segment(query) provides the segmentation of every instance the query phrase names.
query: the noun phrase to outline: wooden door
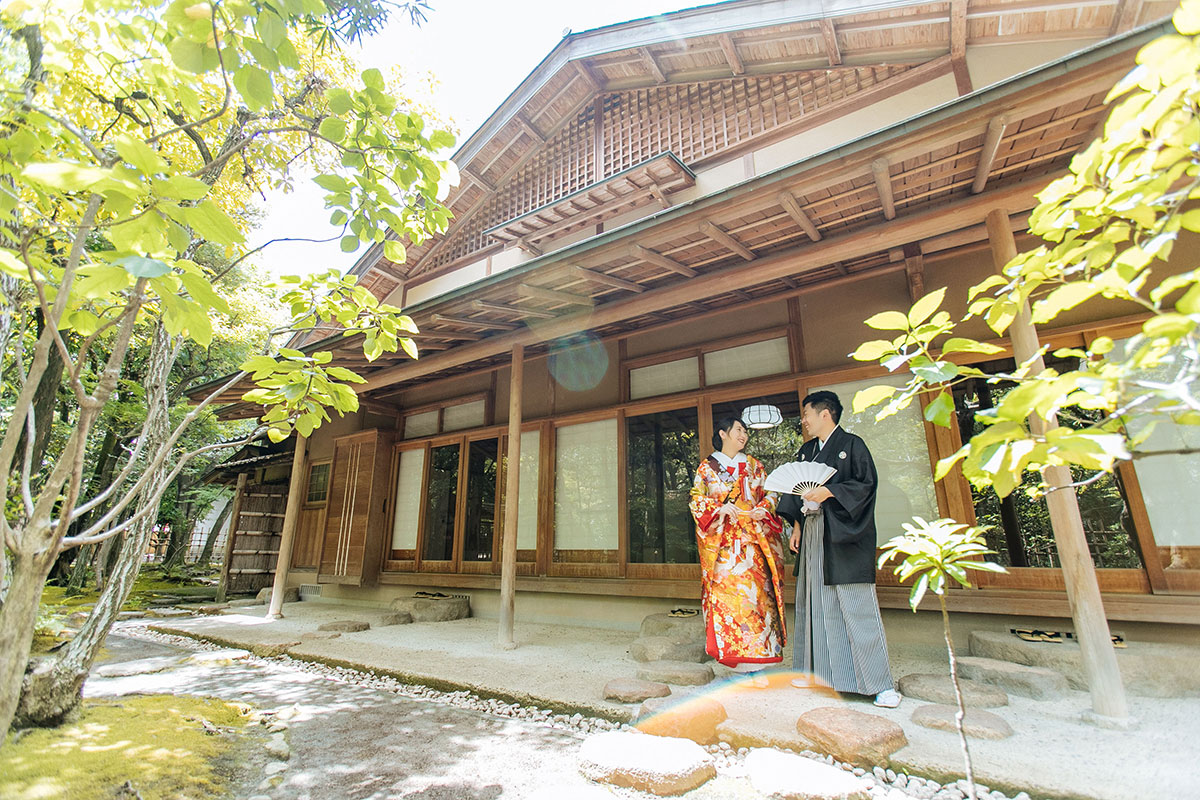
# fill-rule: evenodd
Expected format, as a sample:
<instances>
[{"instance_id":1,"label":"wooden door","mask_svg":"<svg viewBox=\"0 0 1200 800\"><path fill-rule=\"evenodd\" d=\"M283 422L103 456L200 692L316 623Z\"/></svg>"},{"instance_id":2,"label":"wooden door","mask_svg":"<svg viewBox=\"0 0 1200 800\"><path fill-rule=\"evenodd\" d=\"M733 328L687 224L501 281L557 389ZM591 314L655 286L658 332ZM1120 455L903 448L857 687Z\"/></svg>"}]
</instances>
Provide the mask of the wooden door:
<instances>
[{"instance_id":1,"label":"wooden door","mask_svg":"<svg viewBox=\"0 0 1200 800\"><path fill-rule=\"evenodd\" d=\"M234 539L230 557L228 594L253 594L273 583L288 492L288 484L272 484L246 485L238 518L231 523Z\"/></svg>"},{"instance_id":2,"label":"wooden door","mask_svg":"<svg viewBox=\"0 0 1200 800\"><path fill-rule=\"evenodd\" d=\"M391 432L372 429L347 436L335 440L317 582L357 585L371 585L375 583L380 566L382 551L392 438Z\"/></svg>"}]
</instances>

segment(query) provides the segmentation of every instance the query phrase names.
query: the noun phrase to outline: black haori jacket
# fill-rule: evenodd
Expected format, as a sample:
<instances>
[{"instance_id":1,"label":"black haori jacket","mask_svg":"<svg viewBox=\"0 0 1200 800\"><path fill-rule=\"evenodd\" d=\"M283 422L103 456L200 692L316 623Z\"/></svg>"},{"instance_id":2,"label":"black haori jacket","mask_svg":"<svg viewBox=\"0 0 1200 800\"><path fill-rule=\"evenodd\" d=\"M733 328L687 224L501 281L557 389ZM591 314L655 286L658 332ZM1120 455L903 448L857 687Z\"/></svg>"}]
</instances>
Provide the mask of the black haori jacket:
<instances>
[{"instance_id":1,"label":"black haori jacket","mask_svg":"<svg viewBox=\"0 0 1200 800\"><path fill-rule=\"evenodd\" d=\"M875 583L876 526L874 515L878 481L877 472L868 448L861 438L838 427L830 435L823 449L816 437L805 442L796 453L796 461L815 461L838 469L825 484L833 496L821 504L824 517L824 584ZM793 523L803 524L802 498L797 495L782 495L776 514ZM800 562L797 558L795 574L799 572Z\"/></svg>"}]
</instances>

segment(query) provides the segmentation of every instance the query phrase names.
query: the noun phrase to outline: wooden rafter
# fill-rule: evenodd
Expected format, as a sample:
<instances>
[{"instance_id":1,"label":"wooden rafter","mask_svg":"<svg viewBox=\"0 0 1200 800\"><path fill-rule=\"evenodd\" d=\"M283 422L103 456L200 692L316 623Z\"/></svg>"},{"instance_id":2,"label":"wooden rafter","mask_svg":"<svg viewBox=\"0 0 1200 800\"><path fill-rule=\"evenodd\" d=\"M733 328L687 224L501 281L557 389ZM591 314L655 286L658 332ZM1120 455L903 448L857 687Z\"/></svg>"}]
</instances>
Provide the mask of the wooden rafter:
<instances>
[{"instance_id":1,"label":"wooden rafter","mask_svg":"<svg viewBox=\"0 0 1200 800\"><path fill-rule=\"evenodd\" d=\"M518 123L522 129L541 144L545 144L546 138L544 134L536 128L530 120L522 112L518 111L513 117Z\"/></svg>"},{"instance_id":2,"label":"wooden rafter","mask_svg":"<svg viewBox=\"0 0 1200 800\"><path fill-rule=\"evenodd\" d=\"M949 16L950 38L950 53L957 90L960 96L971 93L973 87L966 59L967 37L968 0L951 0Z\"/></svg>"},{"instance_id":3,"label":"wooden rafter","mask_svg":"<svg viewBox=\"0 0 1200 800\"><path fill-rule=\"evenodd\" d=\"M656 251L640 245L633 245L633 255L642 260L674 273L691 278L699 274L694 270Z\"/></svg>"},{"instance_id":4,"label":"wooden rafter","mask_svg":"<svg viewBox=\"0 0 1200 800\"><path fill-rule=\"evenodd\" d=\"M1120 0L1118 8L1109 31L1110 36L1128 32L1135 27L1142 12L1143 0Z\"/></svg>"},{"instance_id":5,"label":"wooden rafter","mask_svg":"<svg viewBox=\"0 0 1200 800\"><path fill-rule=\"evenodd\" d=\"M604 86L603 82L588 65L581 60L576 60L570 63L573 63L581 79L588 83L593 93L598 93L604 90Z\"/></svg>"},{"instance_id":6,"label":"wooden rafter","mask_svg":"<svg viewBox=\"0 0 1200 800\"><path fill-rule=\"evenodd\" d=\"M824 19L820 21L820 28L830 66L837 66L843 63L842 55L837 40L836 30L833 21L828 19Z\"/></svg>"},{"instance_id":7,"label":"wooden rafter","mask_svg":"<svg viewBox=\"0 0 1200 800\"><path fill-rule=\"evenodd\" d=\"M925 295L924 280L924 264L921 249L919 243L910 243L903 246L905 269L910 301L914 303Z\"/></svg>"},{"instance_id":8,"label":"wooden rafter","mask_svg":"<svg viewBox=\"0 0 1200 800\"><path fill-rule=\"evenodd\" d=\"M478 310L496 313L510 314L522 318L553 319L559 315L555 313L543 310L509 306L481 300L475 300L470 304Z\"/></svg>"},{"instance_id":9,"label":"wooden rafter","mask_svg":"<svg viewBox=\"0 0 1200 800\"><path fill-rule=\"evenodd\" d=\"M506 331L517 330L520 326L516 324L489 319L472 318L451 316L439 313L434 313L431 318L436 322L439 322L464 326Z\"/></svg>"},{"instance_id":10,"label":"wooden rafter","mask_svg":"<svg viewBox=\"0 0 1200 800\"><path fill-rule=\"evenodd\" d=\"M798 200L789 192L784 191L777 195L780 203L786 212L801 228L811 240L815 242L821 239L822 235L811 219L800 206Z\"/></svg>"},{"instance_id":11,"label":"wooden rafter","mask_svg":"<svg viewBox=\"0 0 1200 800\"><path fill-rule=\"evenodd\" d=\"M571 265L569 270L573 276L609 287L637 293L645 292L645 287L638 283L602 272L588 269L575 265Z\"/></svg>"},{"instance_id":12,"label":"wooden rafter","mask_svg":"<svg viewBox=\"0 0 1200 800\"><path fill-rule=\"evenodd\" d=\"M971 189L972 193L977 194L984 190L991 170L998 152L999 146L1008 124L1007 117L1002 114L989 121Z\"/></svg>"},{"instance_id":13,"label":"wooden rafter","mask_svg":"<svg viewBox=\"0 0 1200 800\"><path fill-rule=\"evenodd\" d=\"M667 82L667 78L654 56L646 47L638 48L638 52L641 57L644 64L654 77L657 83L662 84Z\"/></svg>"},{"instance_id":14,"label":"wooden rafter","mask_svg":"<svg viewBox=\"0 0 1200 800\"><path fill-rule=\"evenodd\" d=\"M534 245L525 237L521 237L514 241L515 246L535 257L543 255L543 251Z\"/></svg>"},{"instance_id":15,"label":"wooden rafter","mask_svg":"<svg viewBox=\"0 0 1200 800\"><path fill-rule=\"evenodd\" d=\"M462 168L461 173L487 192L494 192L496 189L495 185L488 181L475 171L474 167L466 166Z\"/></svg>"},{"instance_id":16,"label":"wooden rafter","mask_svg":"<svg viewBox=\"0 0 1200 800\"><path fill-rule=\"evenodd\" d=\"M741 76L745 71L745 66L740 56L737 51L736 45L731 35L727 34L722 34L718 38L720 44L726 60L735 76Z\"/></svg>"},{"instance_id":17,"label":"wooden rafter","mask_svg":"<svg viewBox=\"0 0 1200 800\"><path fill-rule=\"evenodd\" d=\"M723 229L710 221L703 221L700 226L700 231L729 250L737 254L747 261L751 261L756 258L755 254L748 248Z\"/></svg>"},{"instance_id":18,"label":"wooden rafter","mask_svg":"<svg viewBox=\"0 0 1200 800\"><path fill-rule=\"evenodd\" d=\"M872 162L871 169L880 199L884 215L887 220L895 219L896 211L890 173L889 161L885 158L879 158Z\"/></svg>"},{"instance_id":19,"label":"wooden rafter","mask_svg":"<svg viewBox=\"0 0 1200 800\"><path fill-rule=\"evenodd\" d=\"M483 337L477 334L457 331L434 330L430 329L424 329L416 333L409 334L412 338L416 339L420 342L424 340L478 341Z\"/></svg>"},{"instance_id":20,"label":"wooden rafter","mask_svg":"<svg viewBox=\"0 0 1200 800\"><path fill-rule=\"evenodd\" d=\"M519 293L524 296L563 304L589 306L594 305L594 300L588 296L521 283L518 287Z\"/></svg>"}]
</instances>

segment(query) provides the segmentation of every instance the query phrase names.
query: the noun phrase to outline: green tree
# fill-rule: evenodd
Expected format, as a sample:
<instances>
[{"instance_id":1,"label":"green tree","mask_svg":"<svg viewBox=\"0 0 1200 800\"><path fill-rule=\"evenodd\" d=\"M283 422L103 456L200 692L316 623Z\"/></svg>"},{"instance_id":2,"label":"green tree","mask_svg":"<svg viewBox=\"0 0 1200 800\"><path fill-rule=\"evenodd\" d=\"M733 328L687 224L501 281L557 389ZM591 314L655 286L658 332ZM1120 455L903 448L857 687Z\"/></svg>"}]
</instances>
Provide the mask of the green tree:
<instances>
[{"instance_id":1,"label":"green tree","mask_svg":"<svg viewBox=\"0 0 1200 800\"><path fill-rule=\"evenodd\" d=\"M249 376L258 386L246 398L264 405L262 429L278 441L295 431L307 435L330 415L357 409L354 372L330 365L332 354L278 347L289 335L324 324L360 338L369 359L399 348L414 356L412 320L335 273L290 281L284 297L287 322L272 331L264 351L181 418L172 418L168 377L184 346L210 347L214 328L232 310L218 285L224 276L198 258L203 247L215 248L234 266L252 254L245 236L254 219L245 206L255 187L285 184L298 164L314 166L344 250L353 252L362 242L382 242L389 259L403 261L405 240L418 241L445 226L450 213L439 203L457 177L453 165L436 157L455 140L447 131L428 129L420 115L401 106L377 69L354 75L348 60L336 51L337 42L380 24L380 15L409 4L309 0L93 0L39 5L13 0L0 16L0 272L8 311L42 321L16 336L11 325L2 330L5 362L14 364L11 401L3 406L0 460L6 574L0 576L0 731L7 731L18 703L42 585L59 552L124 534L132 548L154 522L162 495L192 459L229 444L182 447L187 428L209 415L215 398ZM101 416L114 400L126 361L138 351L138 332L144 332L146 420L109 480L90 492L83 473ZM33 398L59 362L62 388L73 400L67 433L34 460L36 433L47 421ZM51 673L49 705L69 713L81 677ZM119 592L95 612L82 636L101 639L120 601ZM125 558L121 585L131 582L137 560Z\"/></svg>"}]
</instances>

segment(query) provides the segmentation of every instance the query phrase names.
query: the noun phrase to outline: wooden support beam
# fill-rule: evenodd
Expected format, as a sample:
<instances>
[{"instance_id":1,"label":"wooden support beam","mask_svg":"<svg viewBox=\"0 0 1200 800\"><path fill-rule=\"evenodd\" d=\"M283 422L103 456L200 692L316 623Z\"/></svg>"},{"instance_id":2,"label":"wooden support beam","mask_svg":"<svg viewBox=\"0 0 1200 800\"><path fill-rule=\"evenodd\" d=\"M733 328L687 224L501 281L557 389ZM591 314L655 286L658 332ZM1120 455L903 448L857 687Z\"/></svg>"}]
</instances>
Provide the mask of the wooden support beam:
<instances>
[{"instance_id":1,"label":"wooden support beam","mask_svg":"<svg viewBox=\"0 0 1200 800\"><path fill-rule=\"evenodd\" d=\"M745 71L745 67L737 51L735 43L730 34L721 34L718 38L721 47L724 53L726 60L735 76L741 76Z\"/></svg>"},{"instance_id":2,"label":"wooden support beam","mask_svg":"<svg viewBox=\"0 0 1200 800\"><path fill-rule=\"evenodd\" d=\"M969 70L965 58L958 58L951 61L952 70L956 83L956 88L960 97L969 94L973 91L973 85L971 80Z\"/></svg>"},{"instance_id":3,"label":"wooden support beam","mask_svg":"<svg viewBox=\"0 0 1200 800\"><path fill-rule=\"evenodd\" d=\"M535 127L532 123L522 112L518 111L513 117L518 123L529 135L538 140L539 143L543 144L547 141L545 135Z\"/></svg>"},{"instance_id":4,"label":"wooden support beam","mask_svg":"<svg viewBox=\"0 0 1200 800\"><path fill-rule=\"evenodd\" d=\"M738 241L731 235L710 221L704 221L700 226L700 231L729 250L737 254L747 261L753 261L756 257L753 252Z\"/></svg>"},{"instance_id":5,"label":"wooden support beam","mask_svg":"<svg viewBox=\"0 0 1200 800\"><path fill-rule=\"evenodd\" d=\"M603 81L590 67L581 60L575 60L571 62L575 67L581 79L585 81L589 86L593 94L598 94L604 90Z\"/></svg>"},{"instance_id":6,"label":"wooden support beam","mask_svg":"<svg viewBox=\"0 0 1200 800\"><path fill-rule=\"evenodd\" d=\"M1143 0L1120 0L1118 7L1108 34L1113 36L1130 31L1135 27L1142 11Z\"/></svg>"},{"instance_id":7,"label":"wooden support beam","mask_svg":"<svg viewBox=\"0 0 1200 800\"><path fill-rule=\"evenodd\" d=\"M307 450L307 437L297 433L284 518L269 607L266 616L269 620L282 618L282 607L298 522L306 488L305 483L307 476L306 454Z\"/></svg>"},{"instance_id":8,"label":"wooden support beam","mask_svg":"<svg viewBox=\"0 0 1200 800\"><path fill-rule=\"evenodd\" d=\"M473 167L467 166L462 168L461 173L489 193L496 191L496 186L482 177Z\"/></svg>"},{"instance_id":9,"label":"wooden support beam","mask_svg":"<svg viewBox=\"0 0 1200 800\"><path fill-rule=\"evenodd\" d=\"M673 206L671 201L659 186L653 185L648 188L649 193L658 201L662 209L667 209Z\"/></svg>"},{"instance_id":10,"label":"wooden support beam","mask_svg":"<svg viewBox=\"0 0 1200 800\"><path fill-rule=\"evenodd\" d=\"M543 256L543 251L528 240L528 237L520 237L512 241L513 245L525 252L535 257Z\"/></svg>"},{"instance_id":11,"label":"wooden support beam","mask_svg":"<svg viewBox=\"0 0 1200 800\"><path fill-rule=\"evenodd\" d=\"M249 473L244 471L238 473L236 487L229 519L229 529L224 549L221 574L215 599L217 603L223 603L227 600L231 562L237 530L238 523Z\"/></svg>"},{"instance_id":12,"label":"wooden support beam","mask_svg":"<svg viewBox=\"0 0 1200 800\"><path fill-rule=\"evenodd\" d=\"M962 59L966 56L967 39L968 0L951 0L949 12L950 44L950 54L953 59Z\"/></svg>"},{"instance_id":13,"label":"wooden support beam","mask_svg":"<svg viewBox=\"0 0 1200 800\"><path fill-rule=\"evenodd\" d=\"M879 158L872 162L871 169L876 184L884 215L887 220L894 220L896 212L892 187L889 164L886 158Z\"/></svg>"},{"instance_id":14,"label":"wooden support beam","mask_svg":"<svg viewBox=\"0 0 1200 800\"><path fill-rule=\"evenodd\" d=\"M694 270L668 257L648 248L638 245L634 245L632 250L634 256L642 260L688 278L696 277L698 273Z\"/></svg>"},{"instance_id":15,"label":"wooden support beam","mask_svg":"<svg viewBox=\"0 0 1200 800\"><path fill-rule=\"evenodd\" d=\"M800 206L796 198L789 192L784 191L778 195L779 202L789 216L795 221L811 240L815 242L821 239L822 235L810 218Z\"/></svg>"},{"instance_id":16,"label":"wooden support beam","mask_svg":"<svg viewBox=\"0 0 1200 800\"><path fill-rule=\"evenodd\" d=\"M557 313L535 309L530 309L510 306L479 300L474 300L471 305L478 310L509 314L524 318L552 319L559 316Z\"/></svg>"},{"instance_id":17,"label":"wooden support beam","mask_svg":"<svg viewBox=\"0 0 1200 800\"><path fill-rule=\"evenodd\" d=\"M518 289L521 294L528 297L559 303L586 306L594 306L594 300L590 297L579 294L525 284L519 284Z\"/></svg>"},{"instance_id":18,"label":"wooden support beam","mask_svg":"<svg viewBox=\"0 0 1200 800\"><path fill-rule=\"evenodd\" d=\"M971 189L972 194L978 194L984 190L991 170L998 152L999 146L1008 124L1007 117L1000 114L989 121Z\"/></svg>"},{"instance_id":19,"label":"wooden support beam","mask_svg":"<svg viewBox=\"0 0 1200 800\"><path fill-rule=\"evenodd\" d=\"M1053 532L1082 661L1092 700L1092 711L1083 713L1084 719L1105 727L1132 728L1124 690L1099 589L1095 569L1082 524L1076 491L1070 487L1073 481L1069 466L1046 466L1042 471L1043 479L1050 488L1046 497ZM1027 301L1019 310L1009 330L1014 356L1018 364L1031 361L1030 376L1045 370L1038 338ZM986 221L995 267L998 273L1016 256L1017 250L1006 209L997 208L988 213ZM1043 419L1035 415L1029 418L1030 430L1037 437L1057 427L1055 416Z\"/></svg>"},{"instance_id":20,"label":"wooden support beam","mask_svg":"<svg viewBox=\"0 0 1200 800\"><path fill-rule=\"evenodd\" d=\"M390 415L398 416L402 413L402 409L398 406L388 403L376 398L359 396L359 405L367 410L375 412L385 416Z\"/></svg>"},{"instance_id":21,"label":"wooden support beam","mask_svg":"<svg viewBox=\"0 0 1200 800\"><path fill-rule=\"evenodd\" d=\"M667 78L657 61L647 48L643 47L637 50L638 54L642 57L643 62L654 77L657 83L662 84L667 82Z\"/></svg>"},{"instance_id":22,"label":"wooden support beam","mask_svg":"<svg viewBox=\"0 0 1200 800\"><path fill-rule=\"evenodd\" d=\"M906 276L910 302L914 303L925 295L923 255L919 244L915 243L908 243L903 248Z\"/></svg>"},{"instance_id":23,"label":"wooden support beam","mask_svg":"<svg viewBox=\"0 0 1200 800\"><path fill-rule=\"evenodd\" d=\"M416 333L407 334L411 337L417 340L419 345L424 343L420 340L429 339L435 339L457 341L479 341L482 337L477 334L464 332L439 330L424 329Z\"/></svg>"},{"instance_id":24,"label":"wooden support beam","mask_svg":"<svg viewBox=\"0 0 1200 800\"><path fill-rule=\"evenodd\" d=\"M638 283L597 271L588 269L572 264L569 268L571 273L577 277L606 286L636 293L645 292L645 287Z\"/></svg>"},{"instance_id":25,"label":"wooden support beam","mask_svg":"<svg viewBox=\"0 0 1200 800\"><path fill-rule=\"evenodd\" d=\"M432 315L434 321L438 322L497 330L510 331L518 329L520 326L512 323L496 321L495 320L452 316L436 313Z\"/></svg>"},{"instance_id":26,"label":"wooden support beam","mask_svg":"<svg viewBox=\"0 0 1200 800\"><path fill-rule=\"evenodd\" d=\"M501 532L501 572L498 646L502 649L510 650L516 647L513 635L515 611L515 586L519 513L520 463L523 385L524 348L523 344L515 344L512 349L510 378L507 453L505 469L505 508Z\"/></svg>"},{"instance_id":27,"label":"wooden support beam","mask_svg":"<svg viewBox=\"0 0 1200 800\"><path fill-rule=\"evenodd\" d=\"M821 34L824 40L826 53L829 61L830 66L837 66L842 64L842 56L837 41L836 30L833 21L828 19L824 19L820 21Z\"/></svg>"}]
</instances>

